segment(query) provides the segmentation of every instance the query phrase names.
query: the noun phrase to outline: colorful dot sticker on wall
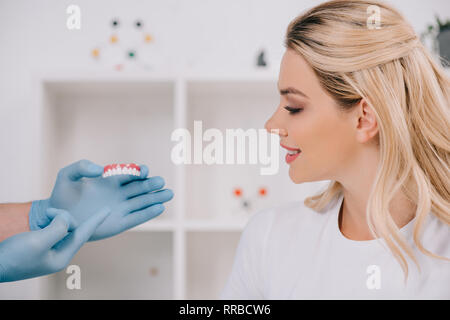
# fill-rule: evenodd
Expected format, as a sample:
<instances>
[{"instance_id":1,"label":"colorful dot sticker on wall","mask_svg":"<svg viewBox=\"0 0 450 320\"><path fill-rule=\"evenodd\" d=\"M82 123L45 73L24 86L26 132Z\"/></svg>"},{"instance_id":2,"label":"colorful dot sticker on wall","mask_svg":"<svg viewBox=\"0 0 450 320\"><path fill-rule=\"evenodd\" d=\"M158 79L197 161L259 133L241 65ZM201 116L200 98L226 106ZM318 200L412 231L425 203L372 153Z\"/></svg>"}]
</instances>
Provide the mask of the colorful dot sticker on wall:
<instances>
[{"instance_id":1,"label":"colorful dot sticker on wall","mask_svg":"<svg viewBox=\"0 0 450 320\"><path fill-rule=\"evenodd\" d=\"M236 197L240 197L242 194L242 189L238 188L235 188L233 191L233 192Z\"/></svg>"},{"instance_id":2,"label":"colorful dot sticker on wall","mask_svg":"<svg viewBox=\"0 0 450 320\"><path fill-rule=\"evenodd\" d=\"M135 58L136 54L133 50L129 50L131 51L128 51L127 56L128 54L128 57L132 59L133 58Z\"/></svg>"},{"instance_id":3,"label":"colorful dot sticker on wall","mask_svg":"<svg viewBox=\"0 0 450 320\"><path fill-rule=\"evenodd\" d=\"M130 21L122 20L118 17L113 17L109 23L112 30L111 34L99 45L91 49L91 57L97 61L97 63L103 64L117 71L127 70L127 66L150 70L152 67L146 62L142 61L143 57L151 57L148 51L149 44L154 42L153 36L144 29L146 25L142 19L134 19ZM145 53L138 54L140 50Z\"/></svg>"},{"instance_id":4,"label":"colorful dot sticker on wall","mask_svg":"<svg viewBox=\"0 0 450 320\"><path fill-rule=\"evenodd\" d=\"M262 188L259 188L258 192L260 196L266 196L267 194L267 189L264 187L260 187Z\"/></svg>"},{"instance_id":5,"label":"colorful dot sticker on wall","mask_svg":"<svg viewBox=\"0 0 450 320\"><path fill-rule=\"evenodd\" d=\"M233 195L236 200L238 204L239 210L244 210L248 213L254 211L257 207L259 203L267 198L267 187L261 185L257 190L251 188L250 192L244 192L243 188L239 186L233 188ZM234 210L236 213L236 206Z\"/></svg>"},{"instance_id":6,"label":"colorful dot sticker on wall","mask_svg":"<svg viewBox=\"0 0 450 320\"><path fill-rule=\"evenodd\" d=\"M139 20L138 19L135 23L135 26L138 28L142 28L143 25L141 21Z\"/></svg>"},{"instance_id":7,"label":"colorful dot sticker on wall","mask_svg":"<svg viewBox=\"0 0 450 320\"><path fill-rule=\"evenodd\" d=\"M111 25L115 28L117 28L119 25L120 24L118 19L116 18L112 20Z\"/></svg>"},{"instance_id":8,"label":"colorful dot sticker on wall","mask_svg":"<svg viewBox=\"0 0 450 320\"><path fill-rule=\"evenodd\" d=\"M95 58L98 58L100 53L99 49L94 49L91 51L91 55Z\"/></svg>"}]
</instances>

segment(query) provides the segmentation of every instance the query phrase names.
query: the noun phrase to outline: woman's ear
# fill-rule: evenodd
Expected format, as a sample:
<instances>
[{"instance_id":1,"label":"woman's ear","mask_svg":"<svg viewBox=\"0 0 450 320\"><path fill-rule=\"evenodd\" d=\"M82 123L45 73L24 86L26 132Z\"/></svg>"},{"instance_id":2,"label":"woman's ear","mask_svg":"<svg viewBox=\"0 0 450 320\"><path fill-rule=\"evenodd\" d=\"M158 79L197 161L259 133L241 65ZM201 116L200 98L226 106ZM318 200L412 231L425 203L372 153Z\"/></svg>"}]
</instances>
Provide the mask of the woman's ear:
<instances>
[{"instance_id":1,"label":"woman's ear","mask_svg":"<svg viewBox=\"0 0 450 320\"><path fill-rule=\"evenodd\" d=\"M379 133L376 114L375 110L370 106L364 98L362 98L356 107L356 115L357 125L356 129L357 141L363 143L369 142L373 137L377 142L375 143L379 144L378 137L378 133Z\"/></svg>"}]
</instances>

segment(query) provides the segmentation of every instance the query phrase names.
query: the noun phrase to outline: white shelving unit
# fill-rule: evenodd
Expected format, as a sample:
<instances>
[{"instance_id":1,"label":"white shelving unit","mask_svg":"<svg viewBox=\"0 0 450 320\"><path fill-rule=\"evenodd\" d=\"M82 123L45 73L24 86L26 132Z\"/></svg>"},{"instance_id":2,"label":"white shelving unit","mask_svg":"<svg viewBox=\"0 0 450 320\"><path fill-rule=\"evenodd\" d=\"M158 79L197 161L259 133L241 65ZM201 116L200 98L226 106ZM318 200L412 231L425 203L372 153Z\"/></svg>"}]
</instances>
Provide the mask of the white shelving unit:
<instances>
[{"instance_id":1,"label":"white shelving unit","mask_svg":"<svg viewBox=\"0 0 450 320\"><path fill-rule=\"evenodd\" d=\"M174 190L175 195L162 215L116 237L86 244L71 262L80 266L82 274L82 290L67 290L65 282L68 276L64 271L41 279L41 298L72 299L217 299L229 274L240 235L250 216L260 209L288 201L303 199L306 190L311 191L311 187L294 185L289 179L283 153L279 155L279 174L271 176L259 175L260 165L174 165L170 159L171 151L176 142L171 141L171 134L175 128L187 128L192 133L194 120L202 120L203 129L216 128L223 131L227 128L264 128L265 122L278 105L277 74L256 70L243 75L211 75L203 74L165 75L85 74L64 73L38 76L35 80L35 137L36 153L34 185L37 194L44 198L50 193L59 168L83 158L102 164L125 162L145 163L149 166L150 176L159 175L165 179L167 188ZM254 204L250 213L241 212L231 190L239 185L246 194L256 194L258 187L263 186L269 191L267 197Z\"/></svg>"}]
</instances>

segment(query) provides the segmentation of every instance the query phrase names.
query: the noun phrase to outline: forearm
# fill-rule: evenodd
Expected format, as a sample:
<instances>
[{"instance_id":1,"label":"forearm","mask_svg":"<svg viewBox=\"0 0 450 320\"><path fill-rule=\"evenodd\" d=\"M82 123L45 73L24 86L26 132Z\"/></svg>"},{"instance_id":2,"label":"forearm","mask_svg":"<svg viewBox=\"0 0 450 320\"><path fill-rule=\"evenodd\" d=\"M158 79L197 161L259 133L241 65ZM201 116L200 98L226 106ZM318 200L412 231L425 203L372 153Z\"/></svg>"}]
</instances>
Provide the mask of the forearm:
<instances>
[{"instance_id":1,"label":"forearm","mask_svg":"<svg viewBox=\"0 0 450 320\"><path fill-rule=\"evenodd\" d=\"M30 231L29 222L29 213L31 205L31 201L27 203L16 203L0 204L0 242L16 234L28 231Z\"/></svg>"}]
</instances>

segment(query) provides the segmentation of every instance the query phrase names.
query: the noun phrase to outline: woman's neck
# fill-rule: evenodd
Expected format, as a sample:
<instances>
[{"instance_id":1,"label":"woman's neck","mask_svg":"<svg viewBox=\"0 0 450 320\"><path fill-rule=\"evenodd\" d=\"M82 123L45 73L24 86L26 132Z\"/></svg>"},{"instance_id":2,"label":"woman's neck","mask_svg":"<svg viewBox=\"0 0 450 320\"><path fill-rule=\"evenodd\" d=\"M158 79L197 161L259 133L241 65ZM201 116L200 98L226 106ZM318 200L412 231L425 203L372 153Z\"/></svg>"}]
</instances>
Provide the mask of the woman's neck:
<instances>
[{"instance_id":1,"label":"woman's neck","mask_svg":"<svg viewBox=\"0 0 450 320\"><path fill-rule=\"evenodd\" d=\"M374 238L370 230L367 222L365 209L367 205L367 199L356 199L344 191L344 198L339 213L339 227L343 235L348 238L353 240L360 241L373 240ZM399 229L409 223L414 217L417 206L414 204L401 193L399 192L394 196L389 205L389 210L392 218Z\"/></svg>"}]
</instances>

